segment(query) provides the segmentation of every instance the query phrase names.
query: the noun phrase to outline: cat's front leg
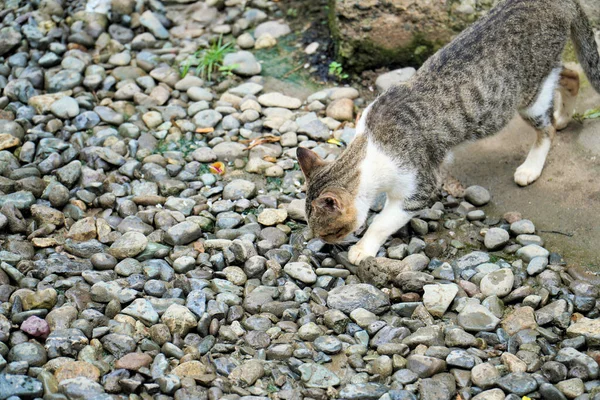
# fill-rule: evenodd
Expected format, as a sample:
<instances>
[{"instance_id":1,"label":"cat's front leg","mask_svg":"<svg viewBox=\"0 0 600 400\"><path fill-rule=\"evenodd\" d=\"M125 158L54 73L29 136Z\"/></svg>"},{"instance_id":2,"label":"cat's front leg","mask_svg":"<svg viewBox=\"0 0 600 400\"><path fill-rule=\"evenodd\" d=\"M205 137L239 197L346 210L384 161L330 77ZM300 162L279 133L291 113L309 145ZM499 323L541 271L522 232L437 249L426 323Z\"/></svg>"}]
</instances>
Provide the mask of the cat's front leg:
<instances>
[{"instance_id":1,"label":"cat's front leg","mask_svg":"<svg viewBox=\"0 0 600 400\"><path fill-rule=\"evenodd\" d=\"M410 213L404 210L402 201L396 200L388 200L383 210L376 216L363 237L358 243L350 248L348 256L350 262L357 265L366 258L375 256L380 247L384 244L388 237L393 234L409 222L412 217Z\"/></svg>"}]
</instances>

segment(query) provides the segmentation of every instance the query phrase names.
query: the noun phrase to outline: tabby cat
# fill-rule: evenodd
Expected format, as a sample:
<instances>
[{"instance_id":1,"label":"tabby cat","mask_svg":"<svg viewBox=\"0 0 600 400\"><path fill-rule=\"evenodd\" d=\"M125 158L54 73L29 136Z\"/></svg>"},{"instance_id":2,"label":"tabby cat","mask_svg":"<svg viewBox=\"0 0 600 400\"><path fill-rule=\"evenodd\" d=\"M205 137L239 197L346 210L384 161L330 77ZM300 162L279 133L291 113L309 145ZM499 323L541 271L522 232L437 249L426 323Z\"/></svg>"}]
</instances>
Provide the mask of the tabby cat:
<instances>
[{"instance_id":1,"label":"tabby cat","mask_svg":"<svg viewBox=\"0 0 600 400\"><path fill-rule=\"evenodd\" d=\"M600 57L589 21L577 0L505 0L429 59L408 83L391 87L366 108L357 124L355 139L337 160L331 163L323 161L313 151L298 147L297 156L307 182L306 216L313 233L329 243L338 243L365 223L369 209L378 194L385 192L388 197L384 209L377 215L360 241L349 250L349 260L357 265L366 258L375 255L388 237L405 225L417 211L425 207L440 183L440 168L451 149L460 143L486 137L499 132L513 117L516 112L536 130L537 138L523 164L517 168L513 178L518 185L526 186L540 177L555 131L566 126L573 114L575 99L579 89L579 73L564 68L561 63L561 56L569 38L573 40L579 60L593 88L600 93Z\"/></svg>"}]
</instances>

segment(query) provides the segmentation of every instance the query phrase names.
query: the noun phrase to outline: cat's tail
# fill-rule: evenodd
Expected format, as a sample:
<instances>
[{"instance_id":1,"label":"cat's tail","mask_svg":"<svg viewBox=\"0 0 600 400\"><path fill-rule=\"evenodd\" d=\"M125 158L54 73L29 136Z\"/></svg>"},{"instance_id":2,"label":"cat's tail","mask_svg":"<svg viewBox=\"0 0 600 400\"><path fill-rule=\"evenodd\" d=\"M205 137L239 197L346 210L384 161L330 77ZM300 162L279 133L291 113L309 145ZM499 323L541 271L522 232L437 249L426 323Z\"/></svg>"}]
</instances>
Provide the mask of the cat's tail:
<instances>
[{"instance_id":1,"label":"cat's tail","mask_svg":"<svg viewBox=\"0 0 600 400\"><path fill-rule=\"evenodd\" d=\"M600 93L600 56L593 32L588 18L578 0L575 0L576 13L571 30L572 37L575 47L578 59L587 77L595 91Z\"/></svg>"}]
</instances>

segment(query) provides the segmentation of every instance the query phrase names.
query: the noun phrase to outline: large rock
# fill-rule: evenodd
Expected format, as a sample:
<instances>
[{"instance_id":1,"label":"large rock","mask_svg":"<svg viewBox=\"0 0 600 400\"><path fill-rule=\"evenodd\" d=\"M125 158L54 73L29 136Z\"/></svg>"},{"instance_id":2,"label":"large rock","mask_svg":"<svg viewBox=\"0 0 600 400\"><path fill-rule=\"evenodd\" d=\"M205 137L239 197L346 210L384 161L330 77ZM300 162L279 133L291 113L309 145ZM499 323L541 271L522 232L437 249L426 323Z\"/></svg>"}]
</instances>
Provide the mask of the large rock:
<instances>
[{"instance_id":1,"label":"large rock","mask_svg":"<svg viewBox=\"0 0 600 400\"><path fill-rule=\"evenodd\" d=\"M330 29L337 44L337 53L342 58L344 66L359 71L385 65L396 64L418 66L480 16L487 12L493 2L479 2L476 9L466 1L401 0L390 2L384 2L372 0L362 1L359 7L355 0L329 0L329 13Z\"/></svg>"},{"instance_id":2,"label":"large rock","mask_svg":"<svg viewBox=\"0 0 600 400\"><path fill-rule=\"evenodd\" d=\"M357 308L361 307L376 314L380 314L387 310L390 303L387 295L372 285L366 284L353 284L339 287L330 291L327 300L327 304L330 308L334 308L342 311L348 314Z\"/></svg>"}]
</instances>

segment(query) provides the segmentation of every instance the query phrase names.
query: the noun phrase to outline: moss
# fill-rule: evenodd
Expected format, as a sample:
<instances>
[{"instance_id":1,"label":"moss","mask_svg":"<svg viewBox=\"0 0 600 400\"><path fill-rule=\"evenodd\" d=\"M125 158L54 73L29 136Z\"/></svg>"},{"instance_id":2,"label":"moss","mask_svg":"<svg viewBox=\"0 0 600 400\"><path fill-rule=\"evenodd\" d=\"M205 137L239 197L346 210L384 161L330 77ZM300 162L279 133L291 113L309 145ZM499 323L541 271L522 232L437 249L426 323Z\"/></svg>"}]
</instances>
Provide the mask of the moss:
<instances>
[{"instance_id":1,"label":"moss","mask_svg":"<svg viewBox=\"0 0 600 400\"><path fill-rule=\"evenodd\" d=\"M437 42L426 39L425 35L417 33L409 45L392 49L382 47L368 40L352 40L342 35L339 28L336 13L335 0L329 0L329 8L328 19L331 35L334 40L337 59L348 70L354 72L358 72L383 66L397 65L419 67L432 55L446 43L441 41Z\"/></svg>"}]
</instances>

